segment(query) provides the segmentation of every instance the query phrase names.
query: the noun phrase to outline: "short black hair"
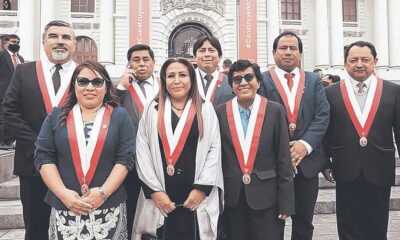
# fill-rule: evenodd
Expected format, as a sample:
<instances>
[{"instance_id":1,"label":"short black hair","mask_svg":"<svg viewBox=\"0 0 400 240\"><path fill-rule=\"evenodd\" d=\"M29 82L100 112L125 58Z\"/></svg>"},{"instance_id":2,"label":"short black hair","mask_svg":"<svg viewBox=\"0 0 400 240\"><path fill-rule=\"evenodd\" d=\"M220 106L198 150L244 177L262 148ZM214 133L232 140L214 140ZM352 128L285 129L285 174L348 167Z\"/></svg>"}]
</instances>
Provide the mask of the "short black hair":
<instances>
[{"instance_id":1,"label":"short black hair","mask_svg":"<svg viewBox=\"0 0 400 240\"><path fill-rule=\"evenodd\" d=\"M223 61L223 65L227 66L231 66L232 65L232 61L230 59L226 59Z\"/></svg>"},{"instance_id":2,"label":"short black hair","mask_svg":"<svg viewBox=\"0 0 400 240\"><path fill-rule=\"evenodd\" d=\"M332 83L334 83L339 82L341 78L339 77L341 76L336 75L332 75L331 77Z\"/></svg>"},{"instance_id":3,"label":"short black hair","mask_svg":"<svg viewBox=\"0 0 400 240\"><path fill-rule=\"evenodd\" d=\"M233 77L234 72L243 71L250 67L253 69L255 76L258 82L261 82L263 78L262 74L261 73L259 65L256 63L251 63L249 60L245 59L240 59L235 62L232 65L229 70L228 77L228 81L230 86L232 87Z\"/></svg>"},{"instance_id":4,"label":"short black hair","mask_svg":"<svg viewBox=\"0 0 400 240\"><path fill-rule=\"evenodd\" d=\"M5 42L9 41L11 39L16 39L20 40L19 36L15 34L10 34L8 35L4 38Z\"/></svg>"},{"instance_id":5,"label":"short black hair","mask_svg":"<svg viewBox=\"0 0 400 240\"><path fill-rule=\"evenodd\" d=\"M303 53L303 44L301 40L294 32L289 31L285 31L281 33L275 38L273 45L273 52L275 53L277 49L278 43L281 38L285 36L292 36L296 38L298 42L298 46L300 54L301 53Z\"/></svg>"},{"instance_id":6,"label":"short black hair","mask_svg":"<svg viewBox=\"0 0 400 240\"><path fill-rule=\"evenodd\" d=\"M344 55L344 62L348 61L347 60L348 55L351 48L355 46L362 47L368 47L370 50L375 60L377 56L377 53L375 47L372 43L364 41L356 41L347 46L346 47Z\"/></svg>"},{"instance_id":7,"label":"short black hair","mask_svg":"<svg viewBox=\"0 0 400 240\"><path fill-rule=\"evenodd\" d=\"M42 36L42 40L44 40L46 36L46 34L49 28L55 26L63 27L67 27L71 29L73 33L73 38L75 38L75 34L73 30L73 27L68 23L64 21L60 20L54 20L50 22L45 26Z\"/></svg>"},{"instance_id":8,"label":"short black hair","mask_svg":"<svg viewBox=\"0 0 400 240\"><path fill-rule=\"evenodd\" d=\"M130 62L132 53L136 51L148 50L149 54L153 61L155 60L154 56L154 52L153 51L148 45L142 44L136 44L129 49L127 53L127 58L128 62Z\"/></svg>"},{"instance_id":9,"label":"short black hair","mask_svg":"<svg viewBox=\"0 0 400 240\"><path fill-rule=\"evenodd\" d=\"M319 69L314 69L313 72L314 73L322 72L322 69L317 68Z\"/></svg>"},{"instance_id":10,"label":"short black hair","mask_svg":"<svg viewBox=\"0 0 400 240\"><path fill-rule=\"evenodd\" d=\"M221 45L219 41L216 37L209 35L205 35L197 40L193 46L193 56L196 56L196 53L199 48L201 48L201 47L205 41L209 41L210 43L218 52L219 57L223 57L221 56L223 55Z\"/></svg>"}]
</instances>

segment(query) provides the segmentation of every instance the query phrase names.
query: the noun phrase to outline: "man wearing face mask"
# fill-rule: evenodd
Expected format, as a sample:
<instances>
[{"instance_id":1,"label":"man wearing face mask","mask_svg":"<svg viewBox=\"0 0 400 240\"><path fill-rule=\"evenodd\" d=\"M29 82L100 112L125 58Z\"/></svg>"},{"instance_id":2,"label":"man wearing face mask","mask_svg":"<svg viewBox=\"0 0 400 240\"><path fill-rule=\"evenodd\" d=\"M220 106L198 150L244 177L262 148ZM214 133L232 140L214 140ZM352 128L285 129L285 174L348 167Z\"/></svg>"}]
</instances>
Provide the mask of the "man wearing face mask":
<instances>
[{"instance_id":1,"label":"man wearing face mask","mask_svg":"<svg viewBox=\"0 0 400 240\"><path fill-rule=\"evenodd\" d=\"M24 64L17 65L16 69L6 93L3 103L4 114L5 118L5 126L12 137L16 138L16 145L14 161L14 174L19 176L20 182L20 192L24 218L25 232L25 240L48 239L48 235L50 208L43 200L47 191L47 188L34 166L34 162L33 157L35 149L35 142L45 117L49 114L53 107L61 106L67 94L73 72L76 65L71 59L75 51L76 43L75 35L70 24L63 21L56 20L49 23L45 26L42 38L44 51L41 55L41 60Z\"/></svg>"},{"instance_id":2,"label":"man wearing face mask","mask_svg":"<svg viewBox=\"0 0 400 240\"><path fill-rule=\"evenodd\" d=\"M4 49L0 53L0 149L4 150L13 148L13 144L14 138L9 137L4 126L4 116L3 109L1 105L4 98L5 93L10 83L13 74L17 65L23 63L24 61L23 57L18 54L20 47L19 42L20 44L20 38L14 34L6 36L5 40L6 44Z\"/></svg>"}]
</instances>

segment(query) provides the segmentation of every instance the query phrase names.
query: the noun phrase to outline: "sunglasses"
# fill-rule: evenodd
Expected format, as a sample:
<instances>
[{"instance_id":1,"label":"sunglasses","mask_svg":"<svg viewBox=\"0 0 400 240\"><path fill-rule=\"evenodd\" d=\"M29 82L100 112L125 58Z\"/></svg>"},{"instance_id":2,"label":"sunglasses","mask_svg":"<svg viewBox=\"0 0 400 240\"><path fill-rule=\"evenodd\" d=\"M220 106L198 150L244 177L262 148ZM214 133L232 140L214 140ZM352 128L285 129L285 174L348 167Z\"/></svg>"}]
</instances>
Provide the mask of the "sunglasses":
<instances>
[{"instance_id":1,"label":"sunglasses","mask_svg":"<svg viewBox=\"0 0 400 240\"><path fill-rule=\"evenodd\" d=\"M236 76L232 78L233 83L238 84L240 84L242 81L242 79L246 79L244 80L248 83L252 81L254 79L255 75L251 73L249 73L243 76Z\"/></svg>"},{"instance_id":2,"label":"sunglasses","mask_svg":"<svg viewBox=\"0 0 400 240\"><path fill-rule=\"evenodd\" d=\"M91 83L93 87L97 88L101 88L104 84L105 80L101 78L95 78L91 80L85 77L78 77L76 80L77 83L79 87L86 87Z\"/></svg>"}]
</instances>

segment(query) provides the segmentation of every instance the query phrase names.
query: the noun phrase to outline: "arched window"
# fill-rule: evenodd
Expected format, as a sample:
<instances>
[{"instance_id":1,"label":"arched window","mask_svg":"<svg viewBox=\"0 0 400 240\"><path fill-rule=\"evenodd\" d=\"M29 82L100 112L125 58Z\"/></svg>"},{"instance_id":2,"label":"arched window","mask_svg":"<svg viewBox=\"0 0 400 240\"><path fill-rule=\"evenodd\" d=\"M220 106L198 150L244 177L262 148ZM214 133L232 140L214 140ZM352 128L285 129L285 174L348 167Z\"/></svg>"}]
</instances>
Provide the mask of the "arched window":
<instances>
[{"instance_id":1,"label":"arched window","mask_svg":"<svg viewBox=\"0 0 400 240\"><path fill-rule=\"evenodd\" d=\"M81 63L88 60L93 60L97 61L97 47L95 43L91 38L84 36L80 36L76 38L76 50L73 58L77 63Z\"/></svg>"},{"instance_id":2,"label":"arched window","mask_svg":"<svg viewBox=\"0 0 400 240\"><path fill-rule=\"evenodd\" d=\"M343 0L342 5L343 3L343 21L346 22L357 22L357 0Z\"/></svg>"},{"instance_id":3,"label":"arched window","mask_svg":"<svg viewBox=\"0 0 400 240\"><path fill-rule=\"evenodd\" d=\"M8 10L17 11L18 9L18 0L0 0L0 10Z\"/></svg>"},{"instance_id":4,"label":"arched window","mask_svg":"<svg viewBox=\"0 0 400 240\"><path fill-rule=\"evenodd\" d=\"M300 0L282 0L281 3L281 15L283 20L301 20Z\"/></svg>"},{"instance_id":5,"label":"arched window","mask_svg":"<svg viewBox=\"0 0 400 240\"><path fill-rule=\"evenodd\" d=\"M94 12L94 0L71 0L71 12Z\"/></svg>"}]
</instances>

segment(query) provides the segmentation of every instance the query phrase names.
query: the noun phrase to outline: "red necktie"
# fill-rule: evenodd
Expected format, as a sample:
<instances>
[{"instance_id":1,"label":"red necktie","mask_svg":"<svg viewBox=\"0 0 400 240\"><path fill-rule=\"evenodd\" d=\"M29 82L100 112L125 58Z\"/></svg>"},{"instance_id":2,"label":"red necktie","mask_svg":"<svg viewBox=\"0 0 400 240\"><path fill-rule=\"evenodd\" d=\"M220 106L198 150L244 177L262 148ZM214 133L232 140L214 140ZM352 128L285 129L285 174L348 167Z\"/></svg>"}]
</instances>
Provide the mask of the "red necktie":
<instances>
[{"instance_id":1,"label":"red necktie","mask_svg":"<svg viewBox=\"0 0 400 240\"><path fill-rule=\"evenodd\" d=\"M294 83L293 81L294 73L286 73L285 75L284 73L284 76L287 80L287 82L290 92L292 88Z\"/></svg>"},{"instance_id":2,"label":"red necktie","mask_svg":"<svg viewBox=\"0 0 400 240\"><path fill-rule=\"evenodd\" d=\"M18 64L15 52L12 56L14 67L15 69Z\"/></svg>"}]
</instances>

